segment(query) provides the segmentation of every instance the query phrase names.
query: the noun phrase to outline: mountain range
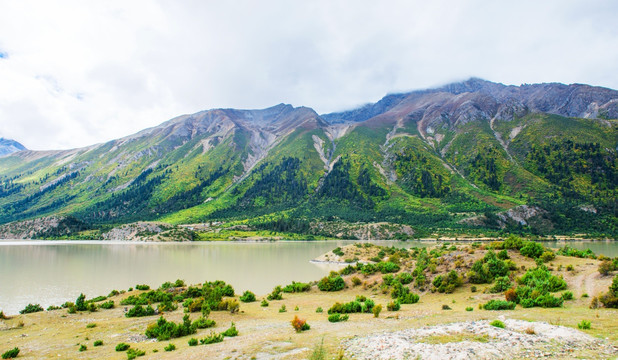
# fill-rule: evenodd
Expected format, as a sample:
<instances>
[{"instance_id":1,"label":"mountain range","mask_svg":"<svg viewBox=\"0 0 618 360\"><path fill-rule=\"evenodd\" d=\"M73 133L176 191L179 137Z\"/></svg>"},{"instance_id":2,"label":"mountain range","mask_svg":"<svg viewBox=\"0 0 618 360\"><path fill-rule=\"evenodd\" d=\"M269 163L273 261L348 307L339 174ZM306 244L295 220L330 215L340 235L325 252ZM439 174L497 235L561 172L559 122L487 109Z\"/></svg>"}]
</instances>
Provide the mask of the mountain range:
<instances>
[{"instance_id":1,"label":"mountain range","mask_svg":"<svg viewBox=\"0 0 618 360\"><path fill-rule=\"evenodd\" d=\"M0 157L0 224L52 216L70 217L74 233L87 234L98 229L145 220L174 224L221 222L244 229L335 236L329 224L386 224L394 229L389 235L405 236L395 229L413 228L417 235L431 231L462 232L511 231L551 234L581 232L614 236L618 231L616 190L618 186L618 91L586 85L552 83L510 86L474 78L433 89L388 95L379 101L348 111L320 115L310 108L281 104L262 110L213 109L175 118L125 138L77 149L58 151L19 151ZM352 236L337 226L337 237Z\"/></svg>"},{"instance_id":2,"label":"mountain range","mask_svg":"<svg viewBox=\"0 0 618 360\"><path fill-rule=\"evenodd\" d=\"M14 140L8 139L1 137L0 138L0 157L3 156L16 152L21 151L26 149L23 145Z\"/></svg>"}]
</instances>

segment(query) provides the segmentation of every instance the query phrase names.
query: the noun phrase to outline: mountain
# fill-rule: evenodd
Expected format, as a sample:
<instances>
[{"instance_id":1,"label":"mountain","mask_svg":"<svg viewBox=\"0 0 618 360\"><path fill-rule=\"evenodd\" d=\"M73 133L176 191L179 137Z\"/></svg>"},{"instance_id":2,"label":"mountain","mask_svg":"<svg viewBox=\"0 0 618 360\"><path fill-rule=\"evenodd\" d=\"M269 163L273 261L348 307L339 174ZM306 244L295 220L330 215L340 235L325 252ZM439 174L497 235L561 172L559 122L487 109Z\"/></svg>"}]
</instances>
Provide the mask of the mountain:
<instances>
[{"instance_id":1,"label":"mountain","mask_svg":"<svg viewBox=\"0 0 618 360\"><path fill-rule=\"evenodd\" d=\"M16 141L9 139L7 139L0 137L0 157L16 152L24 150L26 150L26 148L21 144Z\"/></svg>"},{"instance_id":2,"label":"mountain","mask_svg":"<svg viewBox=\"0 0 618 360\"><path fill-rule=\"evenodd\" d=\"M348 230L357 224L388 223L390 237L408 236L413 228L417 235L438 229L443 232L518 231L549 234L580 232L615 235L618 231L616 191L618 187L618 91L581 84L566 85L557 83L509 86L474 78L433 89L388 95L379 101L350 111L320 115L309 108L282 104L263 110L215 109L178 117L120 140L67 151L20 151L0 159L0 223L50 216L69 216L76 231L82 233L116 225L146 220L175 224L221 221L243 230L290 232L328 236L354 237ZM363 234L373 231L365 226Z\"/></svg>"}]
</instances>

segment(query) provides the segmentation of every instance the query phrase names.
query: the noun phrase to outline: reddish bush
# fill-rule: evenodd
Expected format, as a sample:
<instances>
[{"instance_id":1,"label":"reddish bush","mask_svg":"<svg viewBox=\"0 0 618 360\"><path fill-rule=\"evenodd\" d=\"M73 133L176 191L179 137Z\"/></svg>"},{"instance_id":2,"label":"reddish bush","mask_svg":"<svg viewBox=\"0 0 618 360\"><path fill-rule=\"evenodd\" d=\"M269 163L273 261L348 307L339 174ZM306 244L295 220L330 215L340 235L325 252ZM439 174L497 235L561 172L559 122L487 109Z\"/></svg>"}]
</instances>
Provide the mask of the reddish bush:
<instances>
[{"instance_id":1,"label":"reddish bush","mask_svg":"<svg viewBox=\"0 0 618 360\"><path fill-rule=\"evenodd\" d=\"M516 302L515 301L517 297L517 296L516 292L514 288L511 288L505 291L505 297L506 301Z\"/></svg>"}]
</instances>

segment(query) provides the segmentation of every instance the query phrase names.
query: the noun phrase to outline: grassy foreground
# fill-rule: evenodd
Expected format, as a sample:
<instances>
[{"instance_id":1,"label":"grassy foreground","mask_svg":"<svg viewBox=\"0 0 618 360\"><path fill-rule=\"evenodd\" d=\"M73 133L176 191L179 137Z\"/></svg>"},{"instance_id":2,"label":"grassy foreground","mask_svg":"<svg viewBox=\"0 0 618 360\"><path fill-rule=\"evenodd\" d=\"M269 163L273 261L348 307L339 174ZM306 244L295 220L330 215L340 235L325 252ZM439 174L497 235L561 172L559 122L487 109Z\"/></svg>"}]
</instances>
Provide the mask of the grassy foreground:
<instances>
[{"instance_id":1,"label":"grassy foreground","mask_svg":"<svg viewBox=\"0 0 618 360\"><path fill-rule=\"evenodd\" d=\"M557 298L567 291L572 292L573 298L554 308L531 307L523 308L520 302L514 310L492 311L478 308L493 299L505 300L505 291L492 292L499 280L478 283L479 274L473 274L475 263L487 258L490 252L499 253L504 242L485 245L472 244L435 247L426 253L396 249L369 245L350 245L321 256L315 260L348 263L355 261L374 265L375 269L352 264L341 271L345 289L338 290L338 273L310 284L309 291L282 293L282 300L267 300L269 306L261 306L266 296L258 296L255 302L240 302L239 312L232 305L242 294L222 297L216 301L228 310L204 312L207 318L216 322L215 326L197 330L194 334L162 341L147 338L146 331L160 316L125 317L136 306L120 304L132 296L136 299L149 293L166 293L185 297L171 303L178 309L163 312L162 316L168 321L181 323L187 310L192 322L203 316L202 308L192 309L188 301L206 300L211 293L205 292L191 295L188 287L170 283L158 290L134 290L110 296L90 306L92 311L79 311L75 306L89 307L88 300L82 305L74 304L62 309L20 315L0 320L0 354L17 347L21 350L17 358L41 359L45 358L122 359L140 356L140 352L116 351L116 346L123 342L144 353L144 358L227 359L267 358L274 355L288 359L349 358L341 345L342 341L356 336L464 321L494 320L499 317L543 322L575 328L584 320L590 321L591 327L583 332L618 346L618 310L603 308L590 309L592 298L608 292L617 269L611 267L606 275L601 275L598 270L602 260L558 255L543 264L552 275L565 280L567 289L551 293ZM344 304L364 296L383 308L376 318L373 313L350 313L347 321L329 323L327 311L337 302ZM544 261L523 255L521 248L504 251L513 265L507 275L513 288L523 286L517 281ZM418 340L426 343L439 344L467 341L483 343L493 339L473 334L434 336ZM220 342L205 345L189 346L190 339L202 340L214 333L219 334L230 328L232 321L239 332L238 336L225 338ZM572 357L607 358L591 349L577 349ZM436 277L443 275L444 283L452 270L460 277L451 282L454 286L436 286ZM296 332L290 323L296 316L311 325L309 330ZM395 292L420 295L418 302L407 304L404 294L394 299ZM403 302L398 311L388 311L388 303ZM111 300L115 308L103 309L100 305ZM161 303L151 301L151 306L156 309ZM174 344L175 350L167 351L169 344ZM423 277L427 280L422 285L418 280ZM95 346L95 341L102 341L102 345ZM287 311L280 312L284 304ZM476 284L469 282L476 277Z\"/></svg>"}]
</instances>

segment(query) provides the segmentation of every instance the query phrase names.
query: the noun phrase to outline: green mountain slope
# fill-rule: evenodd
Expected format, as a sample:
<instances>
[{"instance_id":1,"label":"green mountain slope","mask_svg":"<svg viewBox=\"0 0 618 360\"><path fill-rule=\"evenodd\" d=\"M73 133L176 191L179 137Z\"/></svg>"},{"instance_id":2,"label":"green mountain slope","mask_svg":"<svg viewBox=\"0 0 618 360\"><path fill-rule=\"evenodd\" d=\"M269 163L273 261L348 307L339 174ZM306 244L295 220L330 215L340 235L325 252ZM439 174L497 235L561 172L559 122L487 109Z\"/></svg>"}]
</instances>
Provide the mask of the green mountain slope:
<instances>
[{"instance_id":1,"label":"green mountain slope","mask_svg":"<svg viewBox=\"0 0 618 360\"><path fill-rule=\"evenodd\" d=\"M419 235L427 231L466 232L507 230L540 233L592 232L614 235L618 232L616 190L618 183L618 121L618 91L581 85L542 84L514 87L473 79L441 88L387 96L379 102L347 112L319 116L312 109L281 104L264 110L216 109L179 117L128 137L80 149L42 152L24 150L0 158L0 224L53 215L72 216L80 231L99 231L116 225L146 220L180 224L222 222L247 230L272 230L331 236L349 236L328 224L389 223L394 227L412 226Z\"/></svg>"}]
</instances>

